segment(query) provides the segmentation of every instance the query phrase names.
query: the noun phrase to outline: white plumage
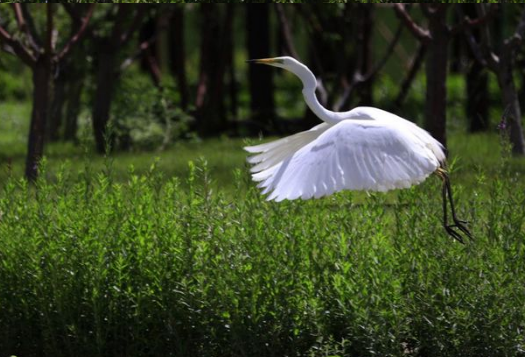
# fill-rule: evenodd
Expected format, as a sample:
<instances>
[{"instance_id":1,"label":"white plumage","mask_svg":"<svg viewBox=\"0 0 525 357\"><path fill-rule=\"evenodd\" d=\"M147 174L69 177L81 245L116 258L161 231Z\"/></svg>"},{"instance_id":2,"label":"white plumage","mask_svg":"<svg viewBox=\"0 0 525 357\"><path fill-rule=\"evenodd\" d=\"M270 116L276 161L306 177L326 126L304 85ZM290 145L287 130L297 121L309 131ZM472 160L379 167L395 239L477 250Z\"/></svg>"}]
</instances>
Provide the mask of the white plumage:
<instances>
[{"instance_id":1,"label":"white plumage","mask_svg":"<svg viewBox=\"0 0 525 357\"><path fill-rule=\"evenodd\" d=\"M318 198L345 189L353 190L384 191L399 188L405 188L423 181L438 168L445 158L442 146L425 131L408 121L380 109L365 107L358 107L348 113L348 118L334 125L326 123L321 124L308 131L302 132L273 142L244 148L251 153L260 153L249 158L249 163L256 164L252 169L254 181L260 181L259 187L264 188L263 193L270 193L269 200ZM367 113L366 119L359 119L360 115Z\"/></svg>"},{"instance_id":2,"label":"white plumage","mask_svg":"<svg viewBox=\"0 0 525 357\"><path fill-rule=\"evenodd\" d=\"M315 95L315 78L306 67L290 57L280 57L274 62L267 60L261 62L286 68L297 74L303 81L304 86L303 93L307 103L321 118L326 117L326 122L306 131L272 142L244 148L249 152L259 154L248 158L248 162L255 165L251 170L254 180L260 182L259 187L264 188L263 193L270 193L267 199L279 201L286 199L321 197L345 189L353 190L384 191L399 188L405 188L423 181L436 170L445 159L442 145L421 128L414 124L391 113L373 107L358 107L346 113L331 112L320 106ZM294 65L303 71L293 70Z\"/></svg>"},{"instance_id":3,"label":"white plumage","mask_svg":"<svg viewBox=\"0 0 525 357\"><path fill-rule=\"evenodd\" d=\"M437 173L443 180L443 194L444 224L448 233L462 242L461 236L453 229L457 228L470 237L470 233L463 225L463 221L456 219L448 176L445 170L445 156L443 146L428 133L413 123L387 111L370 107L359 107L347 112L334 112L326 109L318 102L315 92L317 81L311 71L301 63L290 57L278 57L251 61L283 68L295 74L303 83L303 96L310 109L324 122L307 131L302 132L271 142L244 148L254 155L248 158L248 162L254 165L251 169L253 180L258 182L268 200L301 199L317 198L343 190L387 191L393 189L407 188L423 181L432 173ZM447 225L446 199L447 194L450 202L454 225Z\"/></svg>"}]
</instances>

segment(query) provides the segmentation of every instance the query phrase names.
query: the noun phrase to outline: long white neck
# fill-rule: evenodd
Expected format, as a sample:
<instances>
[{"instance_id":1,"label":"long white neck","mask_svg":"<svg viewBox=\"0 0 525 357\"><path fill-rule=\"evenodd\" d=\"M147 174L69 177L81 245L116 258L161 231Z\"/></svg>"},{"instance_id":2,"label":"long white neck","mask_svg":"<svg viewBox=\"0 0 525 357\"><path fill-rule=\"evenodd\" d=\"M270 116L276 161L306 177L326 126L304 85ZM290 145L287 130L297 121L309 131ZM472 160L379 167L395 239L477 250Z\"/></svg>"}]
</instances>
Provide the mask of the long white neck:
<instances>
[{"instance_id":1,"label":"long white neck","mask_svg":"<svg viewBox=\"0 0 525 357\"><path fill-rule=\"evenodd\" d=\"M322 120L330 124L336 124L342 120L341 113L334 112L327 109L322 106L318 100L315 92L317 84L317 81L313 73L305 66L301 64L301 65L292 69L289 69L290 71L300 78L303 84L303 88L302 92L305 100L308 106L314 113L317 116Z\"/></svg>"},{"instance_id":2,"label":"long white neck","mask_svg":"<svg viewBox=\"0 0 525 357\"><path fill-rule=\"evenodd\" d=\"M339 113L331 111L322 106L319 102L315 92L315 88L308 88L304 87L302 92L306 102L308 106L314 113L318 117L325 122L332 124L336 124L341 121Z\"/></svg>"}]
</instances>

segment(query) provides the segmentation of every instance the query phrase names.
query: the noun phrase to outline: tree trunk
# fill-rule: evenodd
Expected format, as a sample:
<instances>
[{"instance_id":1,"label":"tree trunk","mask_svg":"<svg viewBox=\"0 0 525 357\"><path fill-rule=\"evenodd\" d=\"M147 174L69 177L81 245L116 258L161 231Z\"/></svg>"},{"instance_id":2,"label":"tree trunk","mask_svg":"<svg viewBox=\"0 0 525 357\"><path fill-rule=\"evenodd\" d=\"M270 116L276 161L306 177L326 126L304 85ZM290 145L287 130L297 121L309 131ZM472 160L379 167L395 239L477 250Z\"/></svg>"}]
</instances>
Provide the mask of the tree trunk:
<instances>
[{"instance_id":1,"label":"tree trunk","mask_svg":"<svg viewBox=\"0 0 525 357\"><path fill-rule=\"evenodd\" d=\"M176 79L181 101L180 102L181 107L185 112L188 108L189 98L189 94L186 76L185 63L186 54L185 52L184 29L184 7L180 5L174 5L173 16L172 20L170 23L170 54L171 62L170 67Z\"/></svg>"},{"instance_id":2,"label":"tree trunk","mask_svg":"<svg viewBox=\"0 0 525 357\"><path fill-rule=\"evenodd\" d=\"M461 38L461 44L466 47L465 53L470 63L467 70L466 77L466 88L467 92L466 113L468 120L468 126L469 132L478 132L488 130L489 126L488 112L489 106L488 83L488 74L483 65L477 61L475 55L472 51L465 36L460 36L457 40L458 43ZM462 6L465 14L471 18L475 18L479 15L476 10L476 4L466 4ZM480 30L476 28L471 28L472 35L476 41L480 41ZM460 61L459 57L456 61Z\"/></svg>"},{"instance_id":3,"label":"tree trunk","mask_svg":"<svg viewBox=\"0 0 525 357\"><path fill-rule=\"evenodd\" d=\"M115 81L114 69L115 53L111 48L109 41L102 41L97 48L98 56L97 63L96 86L93 108L92 120L97 152L102 153L106 151L107 144L111 145L112 138L107 137L107 126L109 121L111 105L113 93L113 88Z\"/></svg>"},{"instance_id":4,"label":"tree trunk","mask_svg":"<svg viewBox=\"0 0 525 357\"><path fill-rule=\"evenodd\" d=\"M140 61L140 66L141 70L148 73L156 87L160 87L161 75L161 71L159 65L158 49L159 43L159 33L157 32L156 19L150 18L149 20L144 22L140 28L139 37L140 42L148 41L152 38L155 38L155 42L151 43L145 51L144 51Z\"/></svg>"},{"instance_id":5,"label":"tree trunk","mask_svg":"<svg viewBox=\"0 0 525 357\"><path fill-rule=\"evenodd\" d=\"M426 69L427 86L426 91L425 122L425 127L431 134L434 138L446 146L446 99L447 95L446 91L447 69L449 33L445 23L446 17L446 11L444 11L434 14L429 19L429 30L432 40L428 42L427 48Z\"/></svg>"},{"instance_id":6,"label":"tree trunk","mask_svg":"<svg viewBox=\"0 0 525 357\"><path fill-rule=\"evenodd\" d=\"M489 99L488 92L488 74L477 60L473 60L466 75L467 99L466 108L466 112L469 124L469 132L476 132L485 131L489 129L488 110Z\"/></svg>"},{"instance_id":7,"label":"tree trunk","mask_svg":"<svg viewBox=\"0 0 525 357\"><path fill-rule=\"evenodd\" d=\"M202 23L201 54L200 77L197 91L196 108L197 129L201 136L206 136L215 135L219 132L225 130L226 118L224 104L224 74L227 52L224 47L227 42L226 36L231 32L232 19L232 5L226 5L226 14L222 17L219 8L208 4L201 4ZM221 20L225 21L221 24Z\"/></svg>"},{"instance_id":8,"label":"tree trunk","mask_svg":"<svg viewBox=\"0 0 525 357\"><path fill-rule=\"evenodd\" d=\"M357 55L359 58L358 62L359 64L359 71L361 75L365 75L371 71L373 63L372 58L372 42L373 20L373 7L366 4L358 4L357 12L359 16L358 19L358 51ZM360 98L359 105L365 105L369 106L373 105L373 82L374 78L373 77L368 80L359 84L358 89Z\"/></svg>"},{"instance_id":9,"label":"tree trunk","mask_svg":"<svg viewBox=\"0 0 525 357\"><path fill-rule=\"evenodd\" d=\"M64 71L67 71L66 65L63 65L59 70L58 75L53 82L53 92L49 118L47 128L47 137L49 141L54 142L58 141L60 138L60 127L62 126L63 116L63 110L66 97L67 73Z\"/></svg>"},{"instance_id":10,"label":"tree trunk","mask_svg":"<svg viewBox=\"0 0 525 357\"><path fill-rule=\"evenodd\" d=\"M234 119L234 123L237 123L238 111L238 87L236 77L235 55L235 49L234 38L230 32L226 46L227 50L227 58L226 63L227 73L228 73L227 77L229 96L229 109L230 117ZM236 127L231 129L237 130Z\"/></svg>"},{"instance_id":11,"label":"tree trunk","mask_svg":"<svg viewBox=\"0 0 525 357\"><path fill-rule=\"evenodd\" d=\"M28 138L28 148L26 160L25 175L28 180L35 181L38 175L38 165L43 155L45 132L48 113L49 91L50 69L50 60L46 54L39 56L33 68L33 104L30 127Z\"/></svg>"},{"instance_id":12,"label":"tree trunk","mask_svg":"<svg viewBox=\"0 0 525 357\"><path fill-rule=\"evenodd\" d=\"M272 71L270 68L258 65L248 65L251 118L258 125L260 129L274 125L275 111ZM270 52L269 15L269 6L258 4L250 4L245 6L246 12L247 40L248 56L251 59L264 58L269 57Z\"/></svg>"},{"instance_id":13,"label":"tree trunk","mask_svg":"<svg viewBox=\"0 0 525 357\"><path fill-rule=\"evenodd\" d=\"M510 55L502 54L500 57L500 67L497 73L498 83L502 93L503 106L505 111L508 111L507 120L509 127L510 141L512 145L512 153L515 155L525 155L525 145L522 127L521 124L521 110L517 91L514 83L512 65Z\"/></svg>"},{"instance_id":14,"label":"tree trunk","mask_svg":"<svg viewBox=\"0 0 525 357\"><path fill-rule=\"evenodd\" d=\"M83 77L77 77L75 81L70 81L67 88L68 94L67 93L66 112L65 121L64 136L64 140L76 142L77 138L78 117L80 112L80 104L84 81Z\"/></svg>"}]
</instances>

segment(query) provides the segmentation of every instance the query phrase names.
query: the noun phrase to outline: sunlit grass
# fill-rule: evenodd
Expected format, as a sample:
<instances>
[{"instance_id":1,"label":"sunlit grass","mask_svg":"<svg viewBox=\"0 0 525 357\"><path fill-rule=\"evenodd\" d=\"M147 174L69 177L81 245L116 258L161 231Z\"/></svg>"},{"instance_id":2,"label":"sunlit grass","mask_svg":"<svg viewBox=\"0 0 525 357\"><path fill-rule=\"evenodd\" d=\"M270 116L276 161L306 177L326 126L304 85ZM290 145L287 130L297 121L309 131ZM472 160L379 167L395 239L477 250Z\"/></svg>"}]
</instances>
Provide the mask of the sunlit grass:
<instances>
[{"instance_id":1,"label":"sunlit grass","mask_svg":"<svg viewBox=\"0 0 525 357\"><path fill-rule=\"evenodd\" d=\"M145 355L202 356L519 356L523 354L525 318L525 250L525 204L524 159L510 159L497 132L469 135L454 129L449 137L451 175L459 216L468 220L475 239L462 246L446 235L441 225L440 180L432 177L419 186L386 194L341 193L319 200L267 203L250 180L243 150L244 140L225 138L177 143L165 151L118 153L105 157L94 154L87 139L80 145L48 144L41 180L33 187L22 179L25 144L23 135L13 135L18 116L29 112L2 105L8 119L0 123L10 134L0 134L0 314L0 349L5 355L34 356L141 356Z\"/></svg>"},{"instance_id":2,"label":"sunlit grass","mask_svg":"<svg viewBox=\"0 0 525 357\"><path fill-rule=\"evenodd\" d=\"M457 183L460 216L470 220L475 240L462 245L452 240L441 227L441 201L434 182L428 181L412 189L398 191L396 202L381 194L372 194L357 203L354 193L342 193L320 200L265 203L245 170L236 170L230 183L234 187L226 196L222 190L211 191L213 177L205 162L188 163L185 175L167 178L154 165L141 176L132 171L115 178L115 161L107 160L101 172L85 160L81 172L67 166L53 173L44 168L44 178L33 189L19 179L4 181L0 195L0 308L0 346L9 355L105 356L110 355L245 356L300 355L326 356L331 354L368 356L389 355L480 356L486 351L500 351L495 355L518 355L523 343L525 258L523 249L525 188L523 181L503 172L499 178L477 180L477 194L466 197L462 185Z\"/></svg>"}]
</instances>

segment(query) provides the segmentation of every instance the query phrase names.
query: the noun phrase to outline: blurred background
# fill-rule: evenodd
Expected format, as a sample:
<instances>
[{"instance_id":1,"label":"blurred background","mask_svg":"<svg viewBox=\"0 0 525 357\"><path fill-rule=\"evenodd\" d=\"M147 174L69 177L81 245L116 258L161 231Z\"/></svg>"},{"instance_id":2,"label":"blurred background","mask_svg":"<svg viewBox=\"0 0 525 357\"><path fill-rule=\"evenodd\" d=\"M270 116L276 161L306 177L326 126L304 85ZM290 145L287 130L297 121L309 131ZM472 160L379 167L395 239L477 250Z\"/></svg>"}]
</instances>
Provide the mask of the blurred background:
<instances>
[{"instance_id":1,"label":"blurred background","mask_svg":"<svg viewBox=\"0 0 525 357\"><path fill-rule=\"evenodd\" d=\"M291 74L279 69L245 63L247 59L287 55L295 57L312 69L321 84L317 94L321 102L330 109L343 111L359 105L375 106L395 113L419 124L446 145L468 141L472 152L489 156L503 137L516 157L525 154L521 124L521 105L525 97L522 36L525 31L523 5L457 4L334 4L330 5L238 4L145 4L130 6L115 4L5 4L0 6L0 177L14 173L34 180L38 175L38 162L42 156L74 159L87 151L102 154L110 152L125 163L136 163L153 155L167 158L166 168L199 154L215 156L217 164L228 167L228 154L239 164L245 158L241 148L246 137L281 136L311 127L319 122L307 108L302 98L300 81Z\"/></svg>"}]
</instances>

